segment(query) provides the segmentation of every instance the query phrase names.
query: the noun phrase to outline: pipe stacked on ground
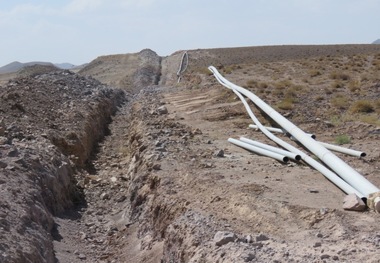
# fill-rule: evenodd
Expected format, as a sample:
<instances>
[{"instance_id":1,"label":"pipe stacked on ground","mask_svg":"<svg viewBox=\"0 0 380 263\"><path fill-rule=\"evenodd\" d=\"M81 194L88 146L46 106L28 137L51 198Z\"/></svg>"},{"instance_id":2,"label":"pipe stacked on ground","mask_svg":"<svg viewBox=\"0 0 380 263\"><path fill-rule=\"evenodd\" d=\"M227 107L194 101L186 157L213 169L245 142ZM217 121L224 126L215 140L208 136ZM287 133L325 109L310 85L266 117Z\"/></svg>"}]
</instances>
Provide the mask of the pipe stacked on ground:
<instances>
[{"instance_id":1,"label":"pipe stacked on ground","mask_svg":"<svg viewBox=\"0 0 380 263\"><path fill-rule=\"evenodd\" d=\"M317 142L326 148L333 151L342 153L353 156L358 157L365 157L366 155L366 153L364 152L351 149L350 149L336 145L331 144L318 141ZM267 130L278 133L287 133L282 130L282 129L270 127L265 127ZM249 127L251 128L258 129L258 127L259 126L250 124ZM307 133L310 136L314 139L316 138L315 135Z\"/></svg>"},{"instance_id":2,"label":"pipe stacked on ground","mask_svg":"<svg viewBox=\"0 0 380 263\"><path fill-rule=\"evenodd\" d=\"M321 172L340 188L348 194L355 193L361 198L366 197L367 199L367 205L373 208L378 212L380 212L380 198L379 196L380 190L342 160L312 138L292 123L277 112L253 93L228 81L219 73L215 67L210 66L209 69L220 83L224 86L232 90L242 101L248 112L255 123L264 134L274 136L259 122L250 109L247 103L241 94L247 97L258 107L276 122L279 126L285 130L327 165L331 169L336 172L335 174L321 164L291 145L286 147L280 144L283 147L294 153L300 154L303 160ZM335 175L337 174L341 177Z\"/></svg>"}]
</instances>

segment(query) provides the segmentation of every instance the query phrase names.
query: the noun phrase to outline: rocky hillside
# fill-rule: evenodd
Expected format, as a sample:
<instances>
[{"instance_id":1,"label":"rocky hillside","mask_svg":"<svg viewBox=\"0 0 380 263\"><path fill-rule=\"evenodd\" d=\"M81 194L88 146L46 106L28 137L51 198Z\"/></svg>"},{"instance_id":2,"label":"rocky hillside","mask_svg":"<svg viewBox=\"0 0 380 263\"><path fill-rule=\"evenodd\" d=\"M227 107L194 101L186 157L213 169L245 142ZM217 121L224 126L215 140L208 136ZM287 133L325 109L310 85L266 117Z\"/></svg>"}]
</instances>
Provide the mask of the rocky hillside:
<instances>
[{"instance_id":1,"label":"rocky hillside","mask_svg":"<svg viewBox=\"0 0 380 263\"><path fill-rule=\"evenodd\" d=\"M158 84L161 72L161 58L153 50L146 49L136 54L111 55L107 56L103 56L96 59L79 71L79 74L87 76L91 76L100 81L111 86L118 87L131 92L136 92L144 86L155 84Z\"/></svg>"}]
</instances>

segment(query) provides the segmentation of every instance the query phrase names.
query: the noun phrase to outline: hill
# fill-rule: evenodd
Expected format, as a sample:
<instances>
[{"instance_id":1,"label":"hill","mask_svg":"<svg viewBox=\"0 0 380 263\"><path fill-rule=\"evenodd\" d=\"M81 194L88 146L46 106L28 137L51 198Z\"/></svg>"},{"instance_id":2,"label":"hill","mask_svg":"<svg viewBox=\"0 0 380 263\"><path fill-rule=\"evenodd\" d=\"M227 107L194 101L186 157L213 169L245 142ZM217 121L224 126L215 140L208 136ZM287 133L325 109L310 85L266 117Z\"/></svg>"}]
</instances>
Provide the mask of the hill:
<instances>
[{"instance_id":1,"label":"hill","mask_svg":"<svg viewBox=\"0 0 380 263\"><path fill-rule=\"evenodd\" d=\"M378 39L371 44L380 44L380 39Z\"/></svg>"},{"instance_id":2,"label":"hill","mask_svg":"<svg viewBox=\"0 0 380 263\"><path fill-rule=\"evenodd\" d=\"M134 90L141 88L141 85L152 85L157 84L159 78L161 58L153 51L148 49L145 49L138 53L132 54L109 55L99 57L88 64L83 68L79 70L79 74L87 76L91 76L100 81L108 85L113 86L132 91L131 88Z\"/></svg>"},{"instance_id":3,"label":"hill","mask_svg":"<svg viewBox=\"0 0 380 263\"><path fill-rule=\"evenodd\" d=\"M54 64L50 62L38 62L38 61L23 63L16 61L14 62L12 62L4 66L0 67L0 74L13 73L14 73L25 67L36 65L49 66L54 66L61 69L71 69L76 67L75 65L68 63L60 63Z\"/></svg>"}]
</instances>

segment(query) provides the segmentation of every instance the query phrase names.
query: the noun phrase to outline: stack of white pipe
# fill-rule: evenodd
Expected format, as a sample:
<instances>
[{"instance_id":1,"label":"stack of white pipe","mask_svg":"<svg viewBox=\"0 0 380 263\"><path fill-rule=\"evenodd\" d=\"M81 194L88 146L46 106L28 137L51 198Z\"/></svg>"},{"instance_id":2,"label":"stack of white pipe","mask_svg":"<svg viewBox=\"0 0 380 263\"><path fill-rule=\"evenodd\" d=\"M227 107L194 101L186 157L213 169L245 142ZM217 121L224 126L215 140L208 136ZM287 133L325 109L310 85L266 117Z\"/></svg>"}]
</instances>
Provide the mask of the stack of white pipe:
<instances>
[{"instance_id":1,"label":"stack of white pipe","mask_svg":"<svg viewBox=\"0 0 380 263\"><path fill-rule=\"evenodd\" d=\"M270 138L283 147L296 154L300 154L303 160L319 171L340 188L348 194L354 193L361 198L367 198L367 202L373 202L369 206L374 208L378 212L380 212L380 197L377 196L380 190L342 160L327 149L323 145L316 141L292 123L282 116L267 104L251 92L230 82L219 73L215 67L210 66L209 69L220 83L224 86L230 89L240 98L252 119L261 131ZM256 118L242 95L247 97L278 124L281 128L287 132L325 163L329 168L333 170L336 174L298 149L284 142L269 132Z\"/></svg>"},{"instance_id":2,"label":"stack of white pipe","mask_svg":"<svg viewBox=\"0 0 380 263\"><path fill-rule=\"evenodd\" d=\"M317 142L322 145L326 148L330 150L342 153L353 156L358 157L365 157L366 155L366 153L364 152L346 148L344 147L339 146L318 141ZM281 133L285 133L282 129L270 127L264 127L268 130L274 132ZM249 127L251 128L258 129L258 126L256 125L250 124ZM315 135L306 133L314 139L316 138Z\"/></svg>"}]
</instances>

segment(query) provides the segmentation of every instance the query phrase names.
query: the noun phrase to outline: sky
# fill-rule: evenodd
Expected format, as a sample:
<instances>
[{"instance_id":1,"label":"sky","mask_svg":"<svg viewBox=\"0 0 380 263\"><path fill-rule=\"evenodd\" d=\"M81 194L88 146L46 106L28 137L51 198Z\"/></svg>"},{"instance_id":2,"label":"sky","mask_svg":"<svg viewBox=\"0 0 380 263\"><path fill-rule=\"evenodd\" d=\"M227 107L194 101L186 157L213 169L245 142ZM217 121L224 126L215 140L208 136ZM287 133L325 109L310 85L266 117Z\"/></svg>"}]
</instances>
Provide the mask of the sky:
<instances>
[{"instance_id":1,"label":"sky","mask_svg":"<svg viewBox=\"0 0 380 263\"><path fill-rule=\"evenodd\" d=\"M380 0L206 0L10 0L0 0L0 66L13 62L46 61L56 63L68 62L77 65L89 62L102 55L134 53L149 47L163 57L180 50L188 50L202 48L209 48L301 44L368 44L380 38Z\"/></svg>"}]
</instances>

